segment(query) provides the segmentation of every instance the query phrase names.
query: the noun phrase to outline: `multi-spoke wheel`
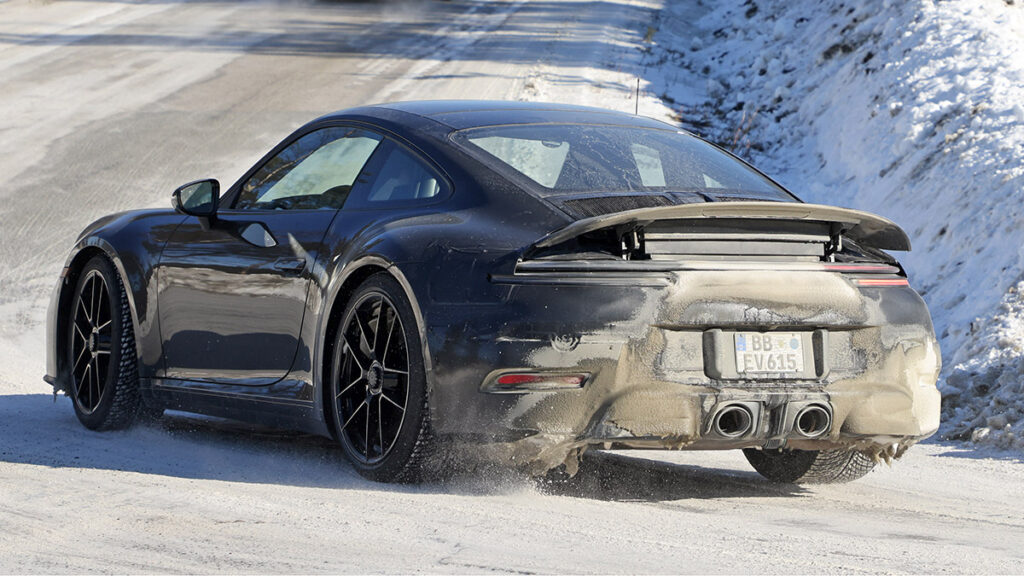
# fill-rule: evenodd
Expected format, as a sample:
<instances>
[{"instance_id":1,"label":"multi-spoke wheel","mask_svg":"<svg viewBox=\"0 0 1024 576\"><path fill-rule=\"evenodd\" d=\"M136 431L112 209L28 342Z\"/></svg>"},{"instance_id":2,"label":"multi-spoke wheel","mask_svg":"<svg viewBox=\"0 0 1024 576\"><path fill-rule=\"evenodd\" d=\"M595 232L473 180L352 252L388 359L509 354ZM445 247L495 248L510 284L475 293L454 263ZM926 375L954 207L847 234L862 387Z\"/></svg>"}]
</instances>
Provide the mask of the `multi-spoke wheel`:
<instances>
[{"instance_id":1,"label":"multi-spoke wheel","mask_svg":"<svg viewBox=\"0 0 1024 576\"><path fill-rule=\"evenodd\" d=\"M67 323L68 330L67 363L69 379L68 393L72 398L76 415L85 426L91 429L123 428L131 424L138 409L139 401L135 347L130 312L122 283L110 262L102 257L95 257L86 264L79 275L77 286L68 310Z\"/></svg>"},{"instance_id":2,"label":"multi-spoke wheel","mask_svg":"<svg viewBox=\"0 0 1024 576\"><path fill-rule=\"evenodd\" d=\"M377 274L359 287L347 306L335 340L333 368L330 375L332 404L335 429L347 455L361 474L372 479L386 481L414 481L418 479L429 442L429 425L426 406L426 391L419 337L411 308L397 282L386 274Z\"/></svg>"}]
</instances>

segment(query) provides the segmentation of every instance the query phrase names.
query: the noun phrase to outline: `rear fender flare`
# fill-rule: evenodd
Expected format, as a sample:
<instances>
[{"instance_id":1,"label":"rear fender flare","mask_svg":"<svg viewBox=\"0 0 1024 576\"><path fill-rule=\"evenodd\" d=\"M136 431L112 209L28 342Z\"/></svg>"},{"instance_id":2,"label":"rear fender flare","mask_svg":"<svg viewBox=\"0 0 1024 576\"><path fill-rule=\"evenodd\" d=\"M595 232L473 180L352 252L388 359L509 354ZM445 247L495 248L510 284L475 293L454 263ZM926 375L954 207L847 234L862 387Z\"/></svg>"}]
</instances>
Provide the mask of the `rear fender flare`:
<instances>
[{"instance_id":1,"label":"rear fender flare","mask_svg":"<svg viewBox=\"0 0 1024 576\"><path fill-rule=\"evenodd\" d=\"M331 276L331 281L325 290L321 312L318 317L314 361L315 400L319 405L319 412L327 423L328 419L324 407L325 372L323 368L325 360L324 356L327 346L329 321L339 306L342 310L348 302L341 295L341 289L352 276L370 267L381 269L390 275L399 283L413 311L417 332L420 338L421 349L428 392L434 388L431 356L427 342L426 325L418 299L408 279L398 266L383 256L375 255L367 255L345 263L341 263Z\"/></svg>"}]
</instances>

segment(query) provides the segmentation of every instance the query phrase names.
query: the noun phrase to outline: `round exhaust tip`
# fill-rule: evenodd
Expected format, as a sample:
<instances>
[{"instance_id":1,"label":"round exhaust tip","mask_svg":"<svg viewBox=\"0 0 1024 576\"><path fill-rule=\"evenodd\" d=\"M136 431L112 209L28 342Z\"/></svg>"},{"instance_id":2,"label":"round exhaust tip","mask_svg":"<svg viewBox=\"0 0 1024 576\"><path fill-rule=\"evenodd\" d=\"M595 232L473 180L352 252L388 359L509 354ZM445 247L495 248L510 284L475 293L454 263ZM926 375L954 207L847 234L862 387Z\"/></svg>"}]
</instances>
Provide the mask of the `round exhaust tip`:
<instances>
[{"instance_id":1,"label":"round exhaust tip","mask_svg":"<svg viewBox=\"0 0 1024 576\"><path fill-rule=\"evenodd\" d=\"M806 438L816 438L823 435L829 430L831 423L831 416L828 410L819 405L811 405L806 407L797 414L795 422L795 431Z\"/></svg>"},{"instance_id":2,"label":"round exhaust tip","mask_svg":"<svg viewBox=\"0 0 1024 576\"><path fill-rule=\"evenodd\" d=\"M721 409L716 415L714 421L714 429L716 433L724 437L731 438L737 438L745 435L751 430L753 422L752 412L746 407L739 405L733 405Z\"/></svg>"}]
</instances>

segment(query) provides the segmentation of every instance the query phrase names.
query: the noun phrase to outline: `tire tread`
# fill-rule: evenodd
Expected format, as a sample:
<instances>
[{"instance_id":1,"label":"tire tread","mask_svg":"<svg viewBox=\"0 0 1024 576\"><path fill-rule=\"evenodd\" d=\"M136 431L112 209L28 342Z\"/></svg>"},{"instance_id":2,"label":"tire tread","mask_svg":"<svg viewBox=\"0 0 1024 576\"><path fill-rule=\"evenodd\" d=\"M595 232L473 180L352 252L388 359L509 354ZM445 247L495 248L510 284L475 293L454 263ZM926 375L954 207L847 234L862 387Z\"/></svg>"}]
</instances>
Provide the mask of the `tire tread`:
<instances>
[{"instance_id":1,"label":"tire tread","mask_svg":"<svg viewBox=\"0 0 1024 576\"><path fill-rule=\"evenodd\" d=\"M876 463L870 456L856 450L833 450L811 451L799 450L767 451L749 448L742 450L748 461L759 474L776 483L819 484L846 483L859 479L873 470Z\"/></svg>"},{"instance_id":2,"label":"tire tread","mask_svg":"<svg viewBox=\"0 0 1024 576\"><path fill-rule=\"evenodd\" d=\"M134 335L132 316L125 289L119 274L115 272L116 288L120 302L120 358L117 377L114 383L114 398L104 423L100 426L99 430L112 430L129 428L135 421L140 409L140 398L136 347Z\"/></svg>"}]
</instances>

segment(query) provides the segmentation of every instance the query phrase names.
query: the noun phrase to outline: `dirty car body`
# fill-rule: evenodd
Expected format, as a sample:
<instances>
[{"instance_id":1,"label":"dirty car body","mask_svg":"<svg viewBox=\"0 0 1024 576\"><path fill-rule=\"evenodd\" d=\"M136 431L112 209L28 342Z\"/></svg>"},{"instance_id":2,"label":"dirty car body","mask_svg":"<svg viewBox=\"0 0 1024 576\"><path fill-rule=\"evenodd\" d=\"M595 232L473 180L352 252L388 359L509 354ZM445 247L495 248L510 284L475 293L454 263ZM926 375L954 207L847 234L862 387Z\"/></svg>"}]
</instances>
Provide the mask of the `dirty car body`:
<instances>
[{"instance_id":1,"label":"dirty car body","mask_svg":"<svg viewBox=\"0 0 1024 576\"><path fill-rule=\"evenodd\" d=\"M690 134L651 119L577 106L464 101L405 103L357 108L325 116L295 131L220 196L214 217L204 218L168 209L128 212L104 218L85 230L70 255L50 308L48 381L73 396L81 391L69 352L69 312L82 268L90 257L107 257L122 280L133 331L140 405L206 413L342 438L351 416L336 401L345 390L331 384L350 366L358 388L365 386L365 456L391 457L383 429L398 418L369 409L388 367L373 372L342 333L361 285L380 274L393 280L394 317L409 325L406 378L422 378L423 423L433 441L473 446L480 454L543 471L565 464L570 468L587 448L841 450L887 459L937 430L939 354L928 311L890 251L910 250L907 235L889 220L859 211L806 204L743 162ZM298 142L334 129L365 140L345 150L354 180L327 201L260 200L258 183ZM412 164L429 177L430 191L409 192L383 181ZM308 166L310 156L287 162L289 171ZM385 312L364 325L380 334ZM382 429L379 441L370 439L371 424Z\"/></svg>"}]
</instances>

